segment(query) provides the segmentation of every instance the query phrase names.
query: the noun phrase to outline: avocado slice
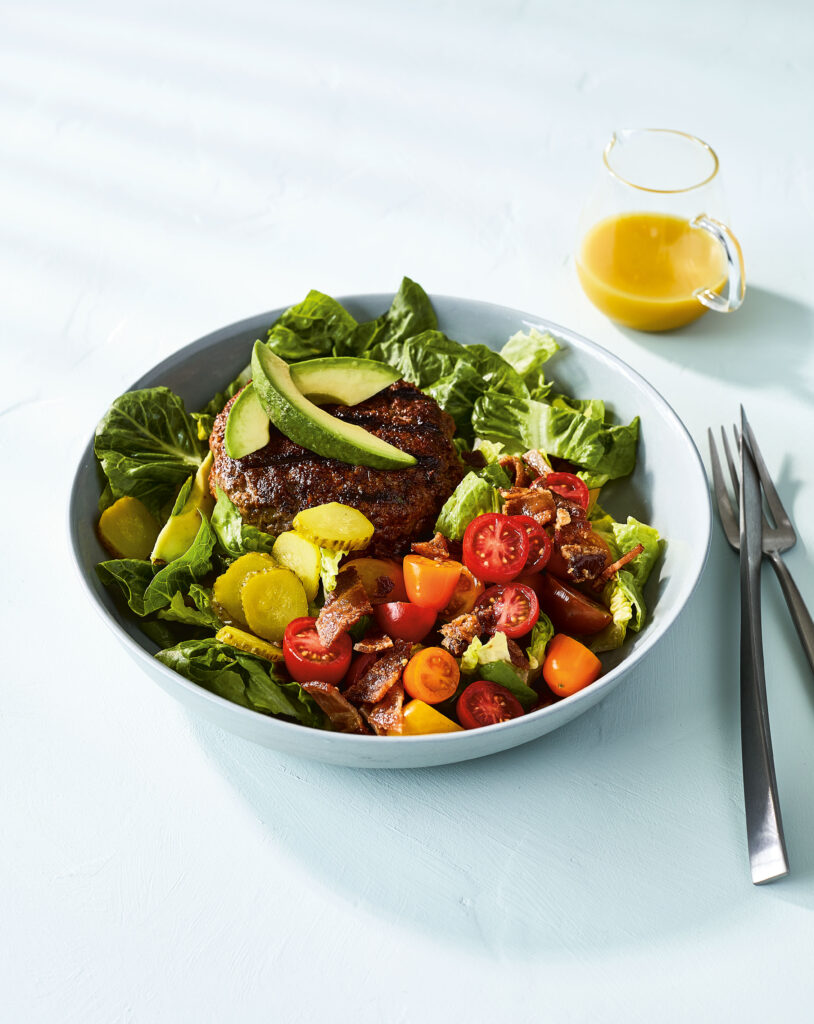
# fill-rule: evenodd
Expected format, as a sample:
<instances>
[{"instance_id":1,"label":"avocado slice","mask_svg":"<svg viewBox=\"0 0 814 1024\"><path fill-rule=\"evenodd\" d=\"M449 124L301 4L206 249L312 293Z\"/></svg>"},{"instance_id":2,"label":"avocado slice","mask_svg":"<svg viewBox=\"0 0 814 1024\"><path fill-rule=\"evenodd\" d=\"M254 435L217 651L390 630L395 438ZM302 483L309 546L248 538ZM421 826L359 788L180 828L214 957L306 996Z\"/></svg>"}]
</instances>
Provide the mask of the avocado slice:
<instances>
[{"instance_id":1,"label":"avocado slice","mask_svg":"<svg viewBox=\"0 0 814 1024\"><path fill-rule=\"evenodd\" d=\"M254 387L271 420L280 431L292 441L322 456L336 459L352 465L363 465L383 469L405 468L416 464L415 458L358 426L340 420L321 409L302 394L295 385L288 364L271 351L263 342L256 341L252 355L252 374Z\"/></svg>"},{"instance_id":2,"label":"avocado slice","mask_svg":"<svg viewBox=\"0 0 814 1024\"><path fill-rule=\"evenodd\" d=\"M224 433L224 446L226 453L230 458L239 459L264 447L270 440L269 418L257 395L251 381L238 395L229 412Z\"/></svg>"},{"instance_id":3,"label":"avocado slice","mask_svg":"<svg viewBox=\"0 0 814 1024\"><path fill-rule=\"evenodd\" d=\"M400 373L383 362L357 357L324 357L299 362L290 367L291 377L298 390L315 405L336 404L350 406L363 402L399 379Z\"/></svg>"},{"instance_id":4,"label":"avocado slice","mask_svg":"<svg viewBox=\"0 0 814 1024\"><path fill-rule=\"evenodd\" d=\"M194 541L201 524L201 515L210 515L215 503L209 491L209 475L214 460L211 450L198 469L189 493L181 509L170 516L159 534L150 556L152 562L170 562L184 554Z\"/></svg>"}]
</instances>

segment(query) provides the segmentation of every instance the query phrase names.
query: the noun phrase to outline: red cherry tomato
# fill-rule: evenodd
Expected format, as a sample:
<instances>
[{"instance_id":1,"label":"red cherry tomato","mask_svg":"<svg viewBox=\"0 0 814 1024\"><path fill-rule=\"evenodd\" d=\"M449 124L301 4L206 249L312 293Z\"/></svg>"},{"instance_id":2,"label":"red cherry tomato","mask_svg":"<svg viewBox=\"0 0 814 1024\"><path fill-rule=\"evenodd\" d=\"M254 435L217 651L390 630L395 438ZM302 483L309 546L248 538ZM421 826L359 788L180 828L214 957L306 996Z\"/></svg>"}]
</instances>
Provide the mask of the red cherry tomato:
<instances>
[{"instance_id":1,"label":"red cherry tomato","mask_svg":"<svg viewBox=\"0 0 814 1024\"><path fill-rule=\"evenodd\" d=\"M509 518L526 531L529 539L529 554L522 572L529 572L538 571L545 567L548 562L552 552L552 540L541 525L532 517L524 515L514 515Z\"/></svg>"},{"instance_id":2,"label":"red cherry tomato","mask_svg":"<svg viewBox=\"0 0 814 1024\"><path fill-rule=\"evenodd\" d=\"M587 635L597 633L611 623L612 617L607 608L575 589L573 585L544 572L539 575L535 590L543 611L547 614L558 631L572 635Z\"/></svg>"},{"instance_id":3,"label":"red cherry tomato","mask_svg":"<svg viewBox=\"0 0 814 1024\"><path fill-rule=\"evenodd\" d=\"M488 513L476 517L468 526L464 534L463 555L466 566L475 577L485 581L497 583L507 582L523 570L529 554L529 536L524 529L512 521L512 517L497 513Z\"/></svg>"},{"instance_id":4,"label":"red cherry tomato","mask_svg":"<svg viewBox=\"0 0 814 1024\"><path fill-rule=\"evenodd\" d=\"M375 605L374 610L375 618L381 629L392 638L415 642L420 642L431 630L435 624L437 615L435 610L407 602L391 602L385 604Z\"/></svg>"},{"instance_id":5,"label":"red cherry tomato","mask_svg":"<svg viewBox=\"0 0 814 1024\"><path fill-rule=\"evenodd\" d=\"M492 607L495 615L494 632L500 631L510 638L516 638L526 635L533 628L539 617L539 603L534 590L528 586L516 583L512 583L488 588L477 602L478 607Z\"/></svg>"},{"instance_id":6,"label":"red cherry tomato","mask_svg":"<svg viewBox=\"0 0 814 1024\"><path fill-rule=\"evenodd\" d=\"M540 485L554 492L579 504L583 509L587 509L590 501L590 492L584 481L574 474L563 472L553 472L546 475Z\"/></svg>"},{"instance_id":7,"label":"red cherry tomato","mask_svg":"<svg viewBox=\"0 0 814 1024\"><path fill-rule=\"evenodd\" d=\"M351 637L346 633L341 633L330 648L326 648L321 641L315 627L316 620L311 617L303 617L291 621L284 632L283 649L286 667L292 678L299 682L321 681L335 685L341 681L350 666L352 649Z\"/></svg>"},{"instance_id":8,"label":"red cherry tomato","mask_svg":"<svg viewBox=\"0 0 814 1024\"><path fill-rule=\"evenodd\" d=\"M502 686L489 681L480 680L472 683L462 692L456 704L456 711L459 722L466 729L472 729L500 723L523 715L523 708L509 690Z\"/></svg>"}]
</instances>

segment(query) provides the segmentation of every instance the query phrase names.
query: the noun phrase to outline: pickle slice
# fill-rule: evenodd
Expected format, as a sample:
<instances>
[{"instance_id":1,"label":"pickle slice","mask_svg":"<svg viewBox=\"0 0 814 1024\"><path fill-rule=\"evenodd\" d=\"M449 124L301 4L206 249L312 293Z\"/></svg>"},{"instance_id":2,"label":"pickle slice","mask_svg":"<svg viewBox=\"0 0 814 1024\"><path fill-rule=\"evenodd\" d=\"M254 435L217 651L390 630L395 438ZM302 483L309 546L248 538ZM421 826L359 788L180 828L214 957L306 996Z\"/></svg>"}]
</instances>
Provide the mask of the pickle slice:
<instances>
[{"instance_id":1,"label":"pickle slice","mask_svg":"<svg viewBox=\"0 0 814 1024\"><path fill-rule=\"evenodd\" d=\"M293 520L294 530L306 537L318 546L334 550L354 551L364 549L369 544L374 532L374 526L366 516L353 507L335 502L331 502L300 511Z\"/></svg>"},{"instance_id":2,"label":"pickle slice","mask_svg":"<svg viewBox=\"0 0 814 1024\"><path fill-rule=\"evenodd\" d=\"M308 602L315 600L319 587L320 579L321 559L319 547L311 540L293 531L286 531L278 536L272 548L273 557L283 566L295 573L303 584Z\"/></svg>"},{"instance_id":3,"label":"pickle slice","mask_svg":"<svg viewBox=\"0 0 814 1024\"><path fill-rule=\"evenodd\" d=\"M251 631L264 639L276 644L281 644L286 627L293 619L308 616L308 602L302 582L290 569L277 567L251 573L243 582L240 592L243 615Z\"/></svg>"},{"instance_id":4,"label":"pickle slice","mask_svg":"<svg viewBox=\"0 0 814 1024\"><path fill-rule=\"evenodd\" d=\"M276 567L277 563L273 557L267 553L249 552L232 563L224 573L215 580L213 587L212 602L219 617L242 628L248 628L248 624L244 616L240 596L241 587L249 574Z\"/></svg>"},{"instance_id":5,"label":"pickle slice","mask_svg":"<svg viewBox=\"0 0 814 1024\"><path fill-rule=\"evenodd\" d=\"M271 662L280 662L284 657L282 649L236 627L225 626L216 633L216 639L243 652L263 658Z\"/></svg>"},{"instance_id":6,"label":"pickle slice","mask_svg":"<svg viewBox=\"0 0 814 1024\"><path fill-rule=\"evenodd\" d=\"M99 537L106 549L116 558L148 559L159 534L160 526L144 504L137 498L126 496L121 498L102 512L98 526Z\"/></svg>"}]
</instances>

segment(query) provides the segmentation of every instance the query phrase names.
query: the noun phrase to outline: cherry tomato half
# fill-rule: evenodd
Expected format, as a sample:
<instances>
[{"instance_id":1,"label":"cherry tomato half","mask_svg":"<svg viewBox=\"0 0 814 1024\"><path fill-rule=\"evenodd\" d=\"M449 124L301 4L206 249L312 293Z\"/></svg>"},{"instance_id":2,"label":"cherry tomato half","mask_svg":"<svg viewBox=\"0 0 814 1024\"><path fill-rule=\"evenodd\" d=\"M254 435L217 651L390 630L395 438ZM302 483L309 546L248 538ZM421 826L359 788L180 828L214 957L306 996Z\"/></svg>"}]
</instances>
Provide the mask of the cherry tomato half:
<instances>
[{"instance_id":1,"label":"cherry tomato half","mask_svg":"<svg viewBox=\"0 0 814 1024\"><path fill-rule=\"evenodd\" d=\"M477 602L478 607L492 607L495 615L494 631L500 631L510 638L517 638L529 633L539 618L539 605L537 596L531 587L516 582L488 588Z\"/></svg>"},{"instance_id":2,"label":"cherry tomato half","mask_svg":"<svg viewBox=\"0 0 814 1024\"><path fill-rule=\"evenodd\" d=\"M404 582L408 598L413 604L439 612L448 604L456 587L462 568L461 563L453 560L439 561L419 555L411 555L404 556L403 563Z\"/></svg>"},{"instance_id":3,"label":"cherry tomato half","mask_svg":"<svg viewBox=\"0 0 814 1024\"><path fill-rule=\"evenodd\" d=\"M545 529L531 516L521 515L510 516L510 520L526 531L529 539L529 554L522 572L529 572L538 571L545 567L548 562L552 552L552 541Z\"/></svg>"},{"instance_id":4,"label":"cherry tomato half","mask_svg":"<svg viewBox=\"0 0 814 1024\"><path fill-rule=\"evenodd\" d=\"M528 534L508 516L498 513L486 513L475 518L468 526L464 534L463 553L465 565L477 578L494 583L507 582L522 571L527 561L529 550Z\"/></svg>"},{"instance_id":5,"label":"cherry tomato half","mask_svg":"<svg viewBox=\"0 0 814 1024\"><path fill-rule=\"evenodd\" d=\"M468 685L457 700L456 711L459 722L466 729L472 729L504 722L523 715L523 709L518 700L505 687L489 681L479 680Z\"/></svg>"},{"instance_id":6,"label":"cherry tomato half","mask_svg":"<svg viewBox=\"0 0 814 1024\"><path fill-rule=\"evenodd\" d=\"M602 667L599 658L580 642L569 636L560 633L555 635L549 643L543 667L543 676L550 689L558 696L565 697L570 696L589 685L599 677Z\"/></svg>"},{"instance_id":7,"label":"cherry tomato half","mask_svg":"<svg viewBox=\"0 0 814 1024\"><path fill-rule=\"evenodd\" d=\"M330 648L326 648L321 641L315 627L316 618L302 617L294 620L286 627L283 639L283 650L286 667L292 678L299 682L317 681L335 684L341 681L350 666L352 646L350 635L344 632L340 634Z\"/></svg>"},{"instance_id":8,"label":"cherry tomato half","mask_svg":"<svg viewBox=\"0 0 814 1024\"><path fill-rule=\"evenodd\" d=\"M570 634L585 635L597 633L612 621L611 613L602 605L576 590L573 585L556 578L548 572L543 572L538 578L535 588L541 609L549 616L556 630Z\"/></svg>"},{"instance_id":9,"label":"cherry tomato half","mask_svg":"<svg viewBox=\"0 0 814 1024\"><path fill-rule=\"evenodd\" d=\"M428 704L437 704L453 696L457 688L460 677L460 671L457 663L451 654L441 647L427 647L415 654L408 663L403 674L404 689L411 697L421 700Z\"/></svg>"},{"instance_id":10,"label":"cherry tomato half","mask_svg":"<svg viewBox=\"0 0 814 1024\"><path fill-rule=\"evenodd\" d=\"M477 600L484 591L484 584L474 576L467 568L463 567L454 592L448 604L439 614L444 621L449 621L458 616L472 611Z\"/></svg>"},{"instance_id":11,"label":"cherry tomato half","mask_svg":"<svg viewBox=\"0 0 814 1024\"><path fill-rule=\"evenodd\" d=\"M435 624L436 618L435 610L406 602L391 602L385 604L375 605L374 610L374 616L381 629L392 638L415 642L421 641L431 630Z\"/></svg>"},{"instance_id":12,"label":"cherry tomato half","mask_svg":"<svg viewBox=\"0 0 814 1024\"><path fill-rule=\"evenodd\" d=\"M554 472L546 475L542 485L549 490L578 503L582 508L587 510L590 500L589 490L584 481L574 474L563 472Z\"/></svg>"}]
</instances>

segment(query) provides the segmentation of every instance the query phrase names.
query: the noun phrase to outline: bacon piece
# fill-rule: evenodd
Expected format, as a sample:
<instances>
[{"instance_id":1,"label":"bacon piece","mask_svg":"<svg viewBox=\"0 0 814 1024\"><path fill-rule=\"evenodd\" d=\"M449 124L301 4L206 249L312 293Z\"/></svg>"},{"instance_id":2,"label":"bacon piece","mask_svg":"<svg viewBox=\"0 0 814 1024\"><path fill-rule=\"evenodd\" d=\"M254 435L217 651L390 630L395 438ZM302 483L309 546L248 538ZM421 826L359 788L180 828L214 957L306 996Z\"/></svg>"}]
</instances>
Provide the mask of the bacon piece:
<instances>
[{"instance_id":1,"label":"bacon piece","mask_svg":"<svg viewBox=\"0 0 814 1024\"><path fill-rule=\"evenodd\" d=\"M382 700L375 704L366 704L362 706L361 713L377 735L401 734L403 727L403 720L404 688L401 682L397 682L388 691Z\"/></svg>"},{"instance_id":2,"label":"bacon piece","mask_svg":"<svg viewBox=\"0 0 814 1024\"><path fill-rule=\"evenodd\" d=\"M518 455L504 455L499 460L499 464L507 473L514 487L525 488L530 484L531 478L528 473L524 462Z\"/></svg>"},{"instance_id":3,"label":"bacon piece","mask_svg":"<svg viewBox=\"0 0 814 1024\"><path fill-rule=\"evenodd\" d=\"M373 594L368 596L377 599L385 598L395 587L395 583L389 575L384 575L376 578L374 585L375 589Z\"/></svg>"},{"instance_id":4,"label":"bacon piece","mask_svg":"<svg viewBox=\"0 0 814 1024\"><path fill-rule=\"evenodd\" d=\"M638 556L644 549L643 545L640 543L620 557L617 561L605 568L600 577L604 580L610 579L620 569Z\"/></svg>"},{"instance_id":5,"label":"bacon piece","mask_svg":"<svg viewBox=\"0 0 814 1024\"><path fill-rule=\"evenodd\" d=\"M416 542L411 545L411 551L416 554L429 558L439 560L445 560L450 558L449 546L446 538L440 533L436 533L431 541L421 542Z\"/></svg>"},{"instance_id":6,"label":"bacon piece","mask_svg":"<svg viewBox=\"0 0 814 1024\"><path fill-rule=\"evenodd\" d=\"M566 564L566 570L570 579L577 583L589 582L601 575L607 563L607 549L599 540L592 530L590 523L584 519L569 517L568 522L557 526L555 533L555 542Z\"/></svg>"},{"instance_id":7,"label":"bacon piece","mask_svg":"<svg viewBox=\"0 0 814 1024\"><path fill-rule=\"evenodd\" d=\"M554 520L556 506L554 497L549 490L540 487L522 488L514 487L509 490L501 490L500 493L504 500L503 510L506 515L529 515L544 527Z\"/></svg>"},{"instance_id":8,"label":"bacon piece","mask_svg":"<svg viewBox=\"0 0 814 1024\"><path fill-rule=\"evenodd\" d=\"M355 643L353 649L358 652L365 653L378 653L389 649L393 647L393 641L389 636L382 634L373 634L365 637Z\"/></svg>"},{"instance_id":9,"label":"bacon piece","mask_svg":"<svg viewBox=\"0 0 814 1024\"><path fill-rule=\"evenodd\" d=\"M462 655L473 639L485 631L481 616L473 611L458 616L440 627L440 631L444 638L441 644L455 656Z\"/></svg>"},{"instance_id":10,"label":"bacon piece","mask_svg":"<svg viewBox=\"0 0 814 1024\"><path fill-rule=\"evenodd\" d=\"M528 467L539 477L544 477L552 471L552 467L542 452L538 450L530 450L523 454L523 459Z\"/></svg>"},{"instance_id":11,"label":"bacon piece","mask_svg":"<svg viewBox=\"0 0 814 1024\"><path fill-rule=\"evenodd\" d=\"M367 729L360 713L340 692L336 686L326 682L315 681L302 683L302 688L311 695L322 710L329 718L332 724L337 731L349 733L368 733Z\"/></svg>"},{"instance_id":12,"label":"bacon piece","mask_svg":"<svg viewBox=\"0 0 814 1024\"><path fill-rule=\"evenodd\" d=\"M382 700L391 687L399 681L404 668L408 661L408 656L412 643L396 639L393 645L393 649L375 662L366 673L345 692L345 698L357 704L377 704Z\"/></svg>"},{"instance_id":13,"label":"bacon piece","mask_svg":"<svg viewBox=\"0 0 814 1024\"><path fill-rule=\"evenodd\" d=\"M338 574L335 590L328 595L316 621L316 629L321 641L325 647L330 647L341 632L346 632L366 615L372 614L372 607L357 571L351 565Z\"/></svg>"}]
</instances>

